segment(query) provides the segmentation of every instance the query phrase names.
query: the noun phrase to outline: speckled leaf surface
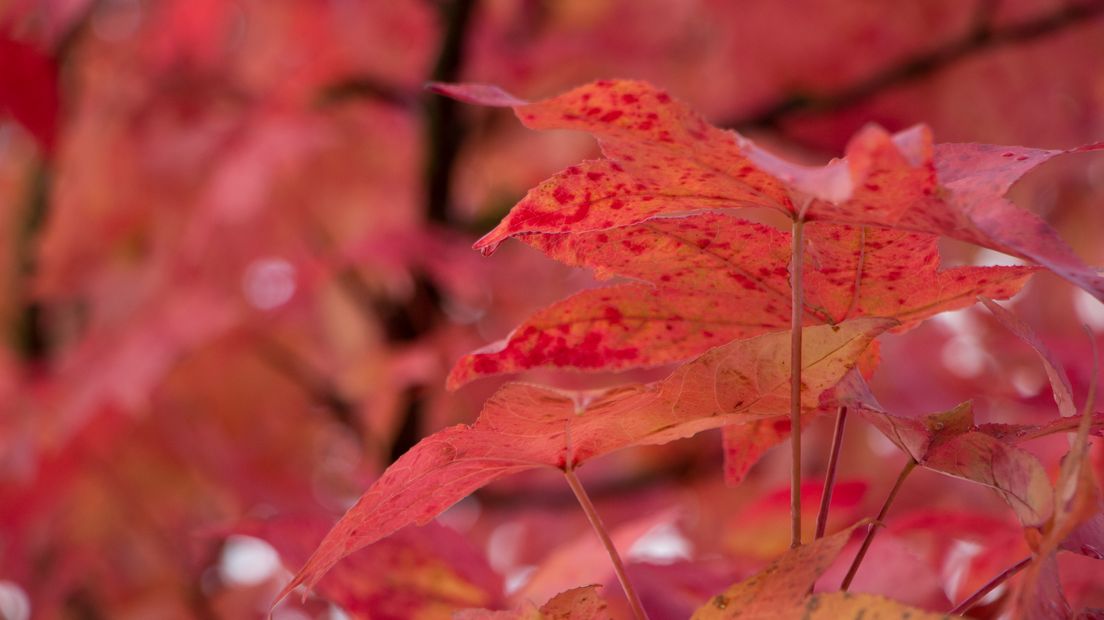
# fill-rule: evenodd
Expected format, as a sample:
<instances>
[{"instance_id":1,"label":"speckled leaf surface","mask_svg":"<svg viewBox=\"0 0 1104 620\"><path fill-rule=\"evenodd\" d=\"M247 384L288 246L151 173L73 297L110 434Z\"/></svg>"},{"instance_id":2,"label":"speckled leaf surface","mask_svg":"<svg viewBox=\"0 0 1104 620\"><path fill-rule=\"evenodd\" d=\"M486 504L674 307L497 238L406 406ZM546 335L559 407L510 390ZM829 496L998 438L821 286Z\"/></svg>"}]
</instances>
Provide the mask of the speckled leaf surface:
<instances>
[{"instance_id":1,"label":"speckled leaf surface","mask_svg":"<svg viewBox=\"0 0 1104 620\"><path fill-rule=\"evenodd\" d=\"M453 426L425 438L388 468L334 527L285 590L285 594L301 583L312 587L339 559L411 523L426 523L454 503L497 478L536 467L573 468L599 456L631 446L663 443L729 424L775 416L789 409L789 334L774 333L721 346L676 369L668 378L652 384L630 384L600 392L571 392L527 384L508 384L490 398L475 424ZM803 402L808 410L815 406L818 397L844 377L873 339L897 323L888 319L857 319L840 325L809 328L803 343Z\"/></svg>"}]
</instances>

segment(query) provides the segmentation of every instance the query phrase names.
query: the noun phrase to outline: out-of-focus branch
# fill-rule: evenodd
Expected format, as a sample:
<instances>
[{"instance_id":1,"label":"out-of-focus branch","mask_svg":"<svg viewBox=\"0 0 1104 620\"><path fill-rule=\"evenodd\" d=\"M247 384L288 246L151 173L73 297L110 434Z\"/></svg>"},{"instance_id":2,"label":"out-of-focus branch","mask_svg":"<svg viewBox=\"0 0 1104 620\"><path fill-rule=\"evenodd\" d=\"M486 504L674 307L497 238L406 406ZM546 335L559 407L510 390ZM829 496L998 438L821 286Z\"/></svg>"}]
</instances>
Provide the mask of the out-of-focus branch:
<instances>
[{"instance_id":1,"label":"out-of-focus branch","mask_svg":"<svg viewBox=\"0 0 1104 620\"><path fill-rule=\"evenodd\" d=\"M424 171L425 187L425 217L430 225L451 225L450 208L455 162L466 133L462 123L457 102L448 98L427 94L423 97L423 120L425 127L426 159ZM438 4L440 14L443 37L430 80L450 82L459 79L465 58L465 44L478 0L446 0ZM430 332L442 317L439 301L440 294L433 282L420 273L416 279L418 293L412 297L410 306L399 313L407 317L416 326L412 338ZM423 414L424 399L418 386L411 386L404 395L407 402L399 431L392 444L390 454L392 462L421 440L421 421Z\"/></svg>"},{"instance_id":2,"label":"out-of-focus branch","mask_svg":"<svg viewBox=\"0 0 1104 620\"><path fill-rule=\"evenodd\" d=\"M927 77L973 55L1002 47L1028 43L1085 23L1104 14L1104 0L1094 0L1090 2L1071 3L1034 19L998 28L992 27L989 18L979 19L974 27L961 37L933 50L914 55L886 68L870 77L832 92L817 94L793 94L749 114L724 121L720 125L740 130L775 128L786 118L799 114L824 114L842 109L897 86ZM991 3L983 3L983 7L991 7Z\"/></svg>"},{"instance_id":3,"label":"out-of-focus branch","mask_svg":"<svg viewBox=\"0 0 1104 620\"><path fill-rule=\"evenodd\" d=\"M349 77L332 83L323 88L317 98L318 105L325 106L349 99L373 99L402 109L413 109L416 103L416 95L371 76L358 75Z\"/></svg>"},{"instance_id":4,"label":"out-of-focus branch","mask_svg":"<svg viewBox=\"0 0 1104 620\"><path fill-rule=\"evenodd\" d=\"M453 177L452 171L466 132L459 111L459 103L454 99L429 94L424 99L425 138L428 156L425 169L426 203L426 216L431 222L446 223L450 222L449 209ZM453 82L459 80L465 56L465 41L476 5L476 0L454 0L439 4L442 20L443 38L436 62L429 79L438 82Z\"/></svg>"},{"instance_id":5,"label":"out-of-focus branch","mask_svg":"<svg viewBox=\"0 0 1104 620\"><path fill-rule=\"evenodd\" d=\"M329 380L312 368L293 351L281 343L269 338L258 338L257 351L263 361L304 391L310 399L323 408L340 424L348 429L363 445L368 443L370 438L358 415L356 406L345 397Z\"/></svg>"},{"instance_id":6,"label":"out-of-focus branch","mask_svg":"<svg viewBox=\"0 0 1104 620\"><path fill-rule=\"evenodd\" d=\"M44 325L44 305L33 297L31 284L36 271L36 245L39 234L44 224L48 210L51 182L51 168L45 160L40 160L36 165L30 185L22 229L17 239L15 251L20 271L22 301L14 321L12 338L14 347L22 359L30 363L43 362L49 351L49 338Z\"/></svg>"},{"instance_id":7,"label":"out-of-focus branch","mask_svg":"<svg viewBox=\"0 0 1104 620\"><path fill-rule=\"evenodd\" d=\"M49 352L49 338L44 324L46 309L42 302L35 299L31 289L37 267L36 258L38 238L47 219L51 196L53 170L51 159L44 154L35 165L30 183L22 229L16 240L15 256L20 272L20 283L21 306L14 319L12 330L12 344L22 359L32 364L44 361ZM103 2L97 0L88 4L54 45L53 55L58 71L59 91L65 65L89 26L92 17ZM60 116L63 112L63 108L57 111Z\"/></svg>"}]
</instances>

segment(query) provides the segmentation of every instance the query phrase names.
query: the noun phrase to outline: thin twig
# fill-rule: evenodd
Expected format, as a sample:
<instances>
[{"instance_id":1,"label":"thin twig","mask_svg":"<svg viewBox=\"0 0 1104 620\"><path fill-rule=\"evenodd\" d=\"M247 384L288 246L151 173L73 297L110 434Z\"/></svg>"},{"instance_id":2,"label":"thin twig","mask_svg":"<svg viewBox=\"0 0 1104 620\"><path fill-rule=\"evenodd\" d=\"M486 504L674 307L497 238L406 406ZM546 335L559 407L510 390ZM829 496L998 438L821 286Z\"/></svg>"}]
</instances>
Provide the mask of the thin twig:
<instances>
[{"instance_id":1,"label":"thin twig","mask_svg":"<svg viewBox=\"0 0 1104 620\"><path fill-rule=\"evenodd\" d=\"M834 486L837 468L842 442L847 414L847 407L842 405L838 409L823 490L821 497L821 501L816 523L815 540L823 537L825 533Z\"/></svg>"},{"instance_id":2,"label":"thin twig","mask_svg":"<svg viewBox=\"0 0 1104 620\"><path fill-rule=\"evenodd\" d=\"M792 294L791 307L791 403L790 411L791 437L791 549L801 546L801 390L803 311L804 306L802 281L803 277L803 221L800 215L793 222L790 277Z\"/></svg>"},{"instance_id":3,"label":"thin twig","mask_svg":"<svg viewBox=\"0 0 1104 620\"><path fill-rule=\"evenodd\" d=\"M841 590L847 591L879 528L883 526L888 511L909 473L916 467L917 461L910 459L903 468L877 516L875 523L871 524L864 540L841 585Z\"/></svg>"},{"instance_id":4,"label":"thin twig","mask_svg":"<svg viewBox=\"0 0 1104 620\"><path fill-rule=\"evenodd\" d=\"M785 118L801 113L826 113L842 109L897 86L924 78L975 54L1005 46L1027 43L1085 22L1104 14L1104 0L1084 3L1068 3L1053 12L1042 15L1035 19L1016 23L1000 28L993 28L987 19L982 21L958 38L938 48L905 58L864 80L845 86L838 91L819 94L793 94L743 117L729 120L721 125L738 129L768 128L777 126Z\"/></svg>"},{"instance_id":5,"label":"thin twig","mask_svg":"<svg viewBox=\"0 0 1104 620\"><path fill-rule=\"evenodd\" d=\"M622 561L602 521L584 488L572 469L569 467L564 470L564 475L593 529L600 539L610 557L614 570L632 609L634 617L638 620L647 620L647 616L639 599L628 578Z\"/></svg>"},{"instance_id":6,"label":"thin twig","mask_svg":"<svg viewBox=\"0 0 1104 620\"><path fill-rule=\"evenodd\" d=\"M962 615L978 603L992 591L1016 574L1025 568L1032 561L1032 556L1028 556L1014 565L1009 567L988 582L978 590L953 608L949 613L952 615Z\"/></svg>"}]
</instances>

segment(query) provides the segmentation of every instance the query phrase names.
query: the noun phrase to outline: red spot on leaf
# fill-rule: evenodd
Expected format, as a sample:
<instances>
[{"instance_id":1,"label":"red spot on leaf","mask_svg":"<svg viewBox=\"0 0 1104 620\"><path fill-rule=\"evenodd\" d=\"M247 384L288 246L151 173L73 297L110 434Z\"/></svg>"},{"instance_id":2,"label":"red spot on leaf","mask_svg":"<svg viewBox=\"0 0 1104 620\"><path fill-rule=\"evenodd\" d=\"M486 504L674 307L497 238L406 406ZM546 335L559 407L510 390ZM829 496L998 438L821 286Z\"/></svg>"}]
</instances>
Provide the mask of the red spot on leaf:
<instances>
[{"instance_id":1,"label":"red spot on leaf","mask_svg":"<svg viewBox=\"0 0 1104 620\"><path fill-rule=\"evenodd\" d=\"M623 317L622 313L618 309L611 306L604 307L603 314L604 318L611 323L615 324L621 322Z\"/></svg>"},{"instance_id":2,"label":"red spot on leaf","mask_svg":"<svg viewBox=\"0 0 1104 620\"><path fill-rule=\"evenodd\" d=\"M566 217L563 222L564 225L573 224L583 220L588 215L590 208L590 204L584 203L577 208L574 212Z\"/></svg>"},{"instance_id":3,"label":"red spot on leaf","mask_svg":"<svg viewBox=\"0 0 1104 620\"><path fill-rule=\"evenodd\" d=\"M562 186L557 186L552 193L554 199L560 204L565 204L573 199L574 195Z\"/></svg>"},{"instance_id":4,"label":"red spot on leaf","mask_svg":"<svg viewBox=\"0 0 1104 620\"><path fill-rule=\"evenodd\" d=\"M473 368L476 373L483 374L493 374L499 371L499 364L496 360L486 357L478 356L474 359Z\"/></svg>"}]
</instances>

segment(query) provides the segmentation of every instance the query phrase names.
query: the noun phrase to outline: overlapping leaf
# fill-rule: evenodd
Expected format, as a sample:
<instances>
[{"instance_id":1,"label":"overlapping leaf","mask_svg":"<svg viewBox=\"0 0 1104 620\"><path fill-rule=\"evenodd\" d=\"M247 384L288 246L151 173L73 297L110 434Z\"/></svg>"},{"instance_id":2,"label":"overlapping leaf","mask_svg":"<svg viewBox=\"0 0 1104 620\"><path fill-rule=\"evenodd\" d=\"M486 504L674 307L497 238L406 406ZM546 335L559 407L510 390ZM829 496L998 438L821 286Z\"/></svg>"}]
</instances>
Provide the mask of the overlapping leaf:
<instances>
[{"instance_id":1,"label":"overlapping leaf","mask_svg":"<svg viewBox=\"0 0 1104 620\"><path fill-rule=\"evenodd\" d=\"M1059 548L1098 557L1100 541L1098 537L1101 514L1100 490L1088 460L1088 439L1091 422L1090 410L1086 408L1070 451L1063 460L1053 497L1054 510L1050 519L1040 527L1038 536L1028 538L1033 543L1035 556L1025 570L1012 601L1013 614L1023 617L1069 617L1070 608L1060 588L1056 555Z\"/></svg>"},{"instance_id":2,"label":"overlapping leaf","mask_svg":"<svg viewBox=\"0 0 1104 620\"><path fill-rule=\"evenodd\" d=\"M1091 409L1086 406L1069 452L1063 460L1053 493L1054 511L1049 521L1042 526L1037 537L1029 538L1035 549L1035 557L1025 570L1013 600L1013 609L1025 617L1051 617L1044 614L1064 613L1068 616L1069 608L1058 582L1056 554L1060 548L1096 557L1099 553L1099 528L1102 511L1100 490L1088 458L1088 439L1092 422Z\"/></svg>"},{"instance_id":3,"label":"overlapping leaf","mask_svg":"<svg viewBox=\"0 0 1104 620\"><path fill-rule=\"evenodd\" d=\"M752 206L772 208L807 220L873 225L947 236L1016 255L1038 263L1104 300L1104 277L1084 264L1043 220L1002 198L1012 183L1032 168L1060 154L1101 148L1100 143L1066 151L969 144L934 145L928 128L920 126L892 135L877 127L867 127L850 141L844 158L820 167L801 166L778 158L739 135L709 125L689 107L647 83L632 81L598 81L543 101L528 103L485 85L435 85L437 91L469 102L512 107L524 125L536 129L577 129L596 135L607 159L586 162L570 168L535 187L477 247L489 252L509 236L527 232L558 233L597 230L637 223L656 215Z\"/></svg>"},{"instance_id":4,"label":"overlapping leaf","mask_svg":"<svg viewBox=\"0 0 1104 620\"><path fill-rule=\"evenodd\" d=\"M806 598L818 578L835 560L849 540L856 527L861 526L861 522L844 530L789 551L754 575L730 587L700 608L694 615L694 620L707 620L711 618L726 618L746 615L751 618L764 617L771 613L780 613L788 607L796 607Z\"/></svg>"},{"instance_id":5,"label":"overlapping leaf","mask_svg":"<svg viewBox=\"0 0 1104 620\"><path fill-rule=\"evenodd\" d=\"M1016 617L1069 617L1070 610L1059 583L1055 554L1060 548L1098 558L1102 545L1100 491L1087 458L1089 434L1099 434L1104 416L1091 413L1091 395L1080 418L1065 418L1040 426L974 425L968 402L949 412L930 415L919 419L900 418L881 411L861 385L861 379L853 372L838 391L886 436L921 465L940 472L978 482L994 488L1011 507L1025 527L1035 556L1025 570L1011 604ZM1069 379L1042 342L1020 318L988 299L982 300L1000 322L1035 348L1046 369L1059 410L1065 415L1073 406ZM1057 482L1052 487L1042 466L1034 456L1011 445L1015 442L1073 429L1072 421L1078 422L1070 451L1063 460Z\"/></svg>"},{"instance_id":6,"label":"overlapping leaf","mask_svg":"<svg viewBox=\"0 0 1104 620\"><path fill-rule=\"evenodd\" d=\"M630 446L663 443L728 424L775 415L789 409L789 335L783 332L732 342L683 365L663 381L650 384L632 384L598 392L568 392L526 384L509 384L489 399L475 424L450 427L425 439L396 461L340 520L284 591L303 583L311 587L340 558L411 523L425 523L468 494L497 478L536 467L573 468L601 455ZM835 385L852 367L873 338L897 323L887 319L858 319L838 325L809 328L803 343L803 401L810 410L821 393Z\"/></svg>"},{"instance_id":7,"label":"overlapping leaf","mask_svg":"<svg viewBox=\"0 0 1104 620\"><path fill-rule=\"evenodd\" d=\"M1070 450L1062 462L1060 473L1054 488L1054 513L1043 530L1043 536L1035 547L1040 556L1055 552L1076 531L1082 540L1092 540L1095 536L1095 527L1101 515L1101 494L1088 460L1089 436L1099 431L1102 414L1093 414L1094 389L1090 389L1083 412L1077 421L1076 432L1071 441ZM1050 352L1030 328L1012 313L990 300L982 298L983 302L1007 328L1033 347L1044 364L1060 413L1066 417L1075 412L1069 378ZM1068 425L1049 425L1069 431ZM1095 382L1098 365L1094 363L1093 378Z\"/></svg>"},{"instance_id":8,"label":"overlapping leaf","mask_svg":"<svg viewBox=\"0 0 1104 620\"><path fill-rule=\"evenodd\" d=\"M982 297L981 301L999 322L1034 349L1042 362L1052 390L1053 396L1061 416L1066 417L1076 416L1077 412L1070 381L1065 371L1061 365L1041 341L1031 328L1014 314L986 297Z\"/></svg>"},{"instance_id":9,"label":"overlapping leaf","mask_svg":"<svg viewBox=\"0 0 1104 620\"><path fill-rule=\"evenodd\" d=\"M752 619L798 619L813 618L824 619L848 617L934 619L948 616L927 613L879 596L841 592L828 594L810 594L815 582L833 563L844 547L857 527L865 525L865 520L837 533L789 551L754 575L732 586L699 608L693 616L694 620L720 620L729 618Z\"/></svg>"},{"instance_id":10,"label":"overlapping leaf","mask_svg":"<svg viewBox=\"0 0 1104 620\"><path fill-rule=\"evenodd\" d=\"M565 234L524 234L519 238L565 264L594 269L600 278L625 277L635 281L582 292L542 310L518 327L505 341L461 358L448 379L453 388L480 376L546 366L586 369L618 369L657 365L685 359L726 341L790 327L791 301L789 273L791 234L721 213L704 213L686 217L664 217L606 230ZM1004 298L1018 291L1034 268L1026 267L965 267L941 270L934 236L883 229L818 224L809 226L805 254L805 325L834 324L859 316L893 317L907 327L937 313L970 305L980 293Z\"/></svg>"},{"instance_id":11,"label":"overlapping leaf","mask_svg":"<svg viewBox=\"0 0 1104 620\"><path fill-rule=\"evenodd\" d=\"M1035 456L980 430L974 423L971 403L964 403L951 410L916 418L893 415L883 410L866 390L861 378L852 373L846 381L850 393L842 399L919 465L937 472L975 482L992 488L1012 509L1025 526L1039 527L1048 519L1053 510L1051 487L1044 468Z\"/></svg>"}]
</instances>

